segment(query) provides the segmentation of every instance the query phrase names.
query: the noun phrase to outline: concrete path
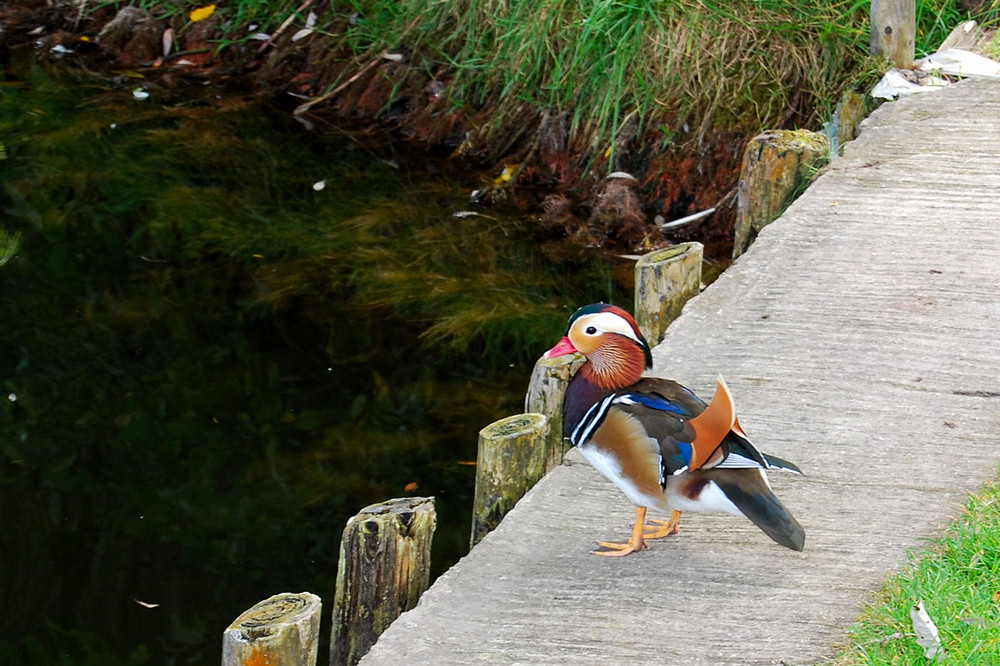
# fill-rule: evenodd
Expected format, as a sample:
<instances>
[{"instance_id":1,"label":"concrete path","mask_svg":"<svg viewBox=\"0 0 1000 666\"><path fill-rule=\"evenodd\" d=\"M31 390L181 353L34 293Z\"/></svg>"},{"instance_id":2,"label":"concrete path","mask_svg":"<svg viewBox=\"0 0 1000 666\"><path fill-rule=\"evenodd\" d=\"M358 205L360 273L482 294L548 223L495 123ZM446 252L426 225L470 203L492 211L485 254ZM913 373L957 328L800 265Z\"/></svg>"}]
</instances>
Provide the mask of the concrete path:
<instances>
[{"instance_id":1,"label":"concrete path","mask_svg":"<svg viewBox=\"0 0 1000 666\"><path fill-rule=\"evenodd\" d=\"M766 228L748 252L710 288L690 303L656 351L654 374L676 378L708 398L717 374L724 374L735 396L743 427L762 450L796 461L809 476L771 475L774 488L808 531L803 554L778 547L744 519L686 514L679 537L653 542L648 551L621 559L588 556L597 539L625 539L634 510L619 492L577 456L545 478L476 549L435 583L417 606L392 625L361 664L685 664L811 664L829 657L888 572L906 564L908 548L920 547L957 515L966 495L994 476L1000 449L1000 81L976 81L882 106L863 126L862 133L780 220Z\"/></svg>"}]
</instances>

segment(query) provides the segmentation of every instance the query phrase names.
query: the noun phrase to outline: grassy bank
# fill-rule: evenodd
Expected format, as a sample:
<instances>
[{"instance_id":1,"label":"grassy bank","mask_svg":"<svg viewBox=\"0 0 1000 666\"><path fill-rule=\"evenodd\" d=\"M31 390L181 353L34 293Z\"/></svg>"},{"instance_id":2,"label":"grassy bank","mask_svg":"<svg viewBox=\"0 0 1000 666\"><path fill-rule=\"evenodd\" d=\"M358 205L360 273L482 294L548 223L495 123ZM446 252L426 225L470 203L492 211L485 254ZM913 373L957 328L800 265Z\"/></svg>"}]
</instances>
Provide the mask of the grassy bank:
<instances>
[{"instance_id":1,"label":"grassy bank","mask_svg":"<svg viewBox=\"0 0 1000 666\"><path fill-rule=\"evenodd\" d=\"M916 641L910 615L910 608L923 599L927 611L938 628L948 663L990 665L1000 663L1000 520L1000 484L993 483L970 499L965 512L950 528L946 536L923 552L915 553L909 568L888 580L875 604L868 609L850 634L851 646L833 663L837 666L930 663Z\"/></svg>"},{"instance_id":2,"label":"grassy bank","mask_svg":"<svg viewBox=\"0 0 1000 666\"><path fill-rule=\"evenodd\" d=\"M357 3L359 14L345 28L331 27L330 50L358 54L357 65L367 66L378 53L403 54L409 67L403 71L388 63L344 88L358 67L330 68L316 82L317 92L338 91L333 107L390 115L401 108L416 136L432 142L453 142L460 154L489 163L529 164L521 178L558 186L584 186L615 170L629 171L641 179L645 213L672 217L716 205L733 187L743 142L762 128L818 126L845 91L875 72L866 54L868 38L865 7L848 1L812 5L790 1L713 3L695 0L631 3L591 0L586 2L467 0L460 2ZM431 100L424 92L429 84L440 86L440 96Z\"/></svg>"},{"instance_id":3,"label":"grassy bank","mask_svg":"<svg viewBox=\"0 0 1000 666\"><path fill-rule=\"evenodd\" d=\"M233 0L192 22L190 13L202 3L140 0L132 3L154 20L117 40L103 40L137 56L118 60L120 66L139 67L161 56L163 29L173 27L173 55L160 59L161 68L187 59L204 68L220 63L240 65L258 86L298 96L312 111L393 124L416 139L498 169L515 164L512 185L533 184L573 192L585 205L591 186L612 171L625 170L639 177L643 215L669 219L717 205L723 209L709 225L728 237L734 187L742 148L750 137L765 129L820 127L846 90L868 88L885 66L868 57L868 3L861 0L826 0L814 4L790 0L680 0L653 2L534 0L353 0L349 2ZM957 0L918 0L918 53L932 50L967 13ZM91 39L126 3L71 4L65 4L62 27ZM1000 12L997 2L987 2L976 18L995 22Z\"/></svg>"}]
</instances>

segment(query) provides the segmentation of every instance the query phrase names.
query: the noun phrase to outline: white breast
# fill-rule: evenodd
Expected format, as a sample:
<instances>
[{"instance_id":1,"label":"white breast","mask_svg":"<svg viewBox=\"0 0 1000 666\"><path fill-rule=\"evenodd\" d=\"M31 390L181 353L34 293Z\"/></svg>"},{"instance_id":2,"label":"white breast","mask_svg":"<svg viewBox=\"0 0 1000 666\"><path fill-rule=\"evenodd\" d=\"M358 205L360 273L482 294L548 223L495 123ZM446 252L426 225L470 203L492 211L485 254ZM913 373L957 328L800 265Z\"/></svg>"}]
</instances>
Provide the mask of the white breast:
<instances>
[{"instance_id":1,"label":"white breast","mask_svg":"<svg viewBox=\"0 0 1000 666\"><path fill-rule=\"evenodd\" d=\"M669 508L662 493L654 496L641 492L638 487L622 475L622 466L614 456L594 446L585 445L577 447L592 466L619 488L634 505L653 508L666 512Z\"/></svg>"}]
</instances>

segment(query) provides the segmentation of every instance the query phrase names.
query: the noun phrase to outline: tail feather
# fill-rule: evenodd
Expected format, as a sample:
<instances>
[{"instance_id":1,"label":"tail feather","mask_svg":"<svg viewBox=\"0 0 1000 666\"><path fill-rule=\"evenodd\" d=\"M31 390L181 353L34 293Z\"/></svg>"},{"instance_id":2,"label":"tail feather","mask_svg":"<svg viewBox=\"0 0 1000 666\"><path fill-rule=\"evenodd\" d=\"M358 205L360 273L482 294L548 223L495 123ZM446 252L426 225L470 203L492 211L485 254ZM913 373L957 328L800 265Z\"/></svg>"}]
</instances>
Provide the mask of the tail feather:
<instances>
[{"instance_id":1,"label":"tail feather","mask_svg":"<svg viewBox=\"0 0 1000 666\"><path fill-rule=\"evenodd\" d=\"M804 474L797 465L774 455L762 453L762 455L770 467L784 471L788 471L799 474Z\"/></svg>"},{"instance_id":2,"label":"tail feather","mask_svg":"<svg viewBox=\"0 0 1000 666\"><path fill-rule=\"evenodd\" d=\"M768 487L762 475L754 474L760 478L760 483L742 483L724 478L715 480L724 493L742 513L777 543L793 550L802 551L804 547L805 533L803 528ZM746 476L751 470L730 470L742 472Z\"/></svg>"}]
</instances>

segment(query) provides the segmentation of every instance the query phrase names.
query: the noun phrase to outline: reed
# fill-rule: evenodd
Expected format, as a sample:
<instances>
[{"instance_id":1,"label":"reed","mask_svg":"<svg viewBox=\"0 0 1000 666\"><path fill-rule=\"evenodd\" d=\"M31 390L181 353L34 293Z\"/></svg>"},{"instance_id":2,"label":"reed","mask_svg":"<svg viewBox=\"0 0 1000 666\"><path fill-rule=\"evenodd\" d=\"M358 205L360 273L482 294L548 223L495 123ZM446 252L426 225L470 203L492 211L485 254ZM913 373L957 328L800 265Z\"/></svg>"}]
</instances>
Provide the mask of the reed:
<instances>
[{"instance_id":1,"label":"reed","mask_svg":"<svg viewBox=\"0 0 1000 666\"><path fill-rule=\"evenodd\" d=\"M480 136L503 144L502 135L535 119L539 110L566 115L571 147L613 166L623 138L642 135L661 143L681 138L702 141L709 130L785 125L789 109L804 109L795 120L808 124L827 100L834 100L867 69L866 4L854 2L801 3L784 0L724 3L695 0L632 3L597 0L571 3L559 0L526 3L491 0L468 0L456 3L400 2L390 20L385 10L366 14L366 30L352 32L353 48L361 48L360 36L367 35L369 52L391 47L389 38L420 11L428 11L417 39L428 66L447 64L450 83L446 92L452 108L478 116Z\"/></svg>"},{"instance_id":2,"label":"reed","mask_svg":"<svg viewBox=\"0 0 1000 666\"><path fill-rule=\"evenodd\" d=\"M318 10L307 1L238 0L215 9L225 45L248 39L251 32L275 33L281 25L302 28L310 11L318 12L314 30L322 46L309 45L310 64L327 67L328 94L386 53L402 53L407 69L447 83L443 93L449 114L460 114L474 129L468 140L478 154L497 160L514 146L529 143L543 113L568 119L567 144L571 153L611 170L628 166L621 148L660 150L677 142L701 146L710 132L745 131L749 136L763 129L815 126L826 118L845 90L873 80L881 66L868 56L868 2L861 0L826 0L809 4L793 0L665 0L636 2L625 0L456 0L354 0ZM1000 21L1000 5L993 1L973 16L955 0L917 0L917 56L932 52L954 26L971 16L988 25ZM202 3L138 1L134 3L162 19L184 17ZM403 75L390 86L394 94L403 89ZM116 7L119 3L96 3L92 11Z\"/></svg>"}]
</instances>

